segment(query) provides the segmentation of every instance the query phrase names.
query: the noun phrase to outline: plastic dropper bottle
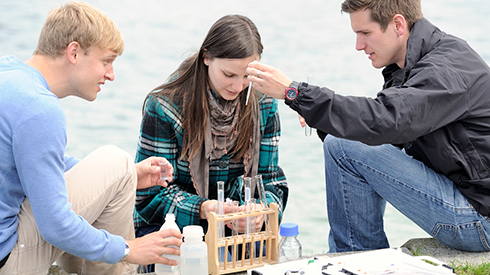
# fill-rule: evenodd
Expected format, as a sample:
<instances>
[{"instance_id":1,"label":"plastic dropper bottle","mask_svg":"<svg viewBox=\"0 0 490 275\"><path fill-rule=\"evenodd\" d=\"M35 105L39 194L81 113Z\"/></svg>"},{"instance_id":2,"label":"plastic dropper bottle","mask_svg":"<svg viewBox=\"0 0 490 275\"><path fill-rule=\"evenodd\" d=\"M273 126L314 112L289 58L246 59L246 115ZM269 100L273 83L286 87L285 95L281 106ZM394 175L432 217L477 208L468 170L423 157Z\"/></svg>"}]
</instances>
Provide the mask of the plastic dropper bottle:
<instances>
[{"instance_id":1,"label":"plastic dropper bottle","mask_svg":"<svg viewBox=\"0 0 490 275\"><path fill-rule=\"evenodd\" d=\"M294 223L285 223L280 225L280 234L282 238L278 245L278 250L279 262L283 262L300 259L302 256L302 247L300 243L297 238L298 233L299 235L298 225Z\"/></svg>"},{"instance_id":2,"label":"plastic dropper bottle","mask_svg":"<svg viewBox=\"0 0 490 275\"><path fill-rule=\"evenodd\" d=\"M181 260L180 264L181 270L181 275L208 275L208 267L207 246L203 239L204 234L201 226L194 225L190 225L183 228L184 243L181 246Z\"/></svg>"},{"instance_id":3,"label":"plastic dropper bottle","mask_svg":"<svg viewBox=\"0 0 490 275\"><path fill-rule=\"evenodd\" d=\"M169 259L179 261L179 265L175 266L167 265L156 263L155 266L155 273L158 275L179 275L180 273L180 257L177 255L168 255L164 254L163 257L165 257ZM175 215L171 213L167 213L165 218L165 222L162 226L160 230L160 231L168 229L175 229L180 232L180 230L178 226L175 221ZM171 247L177 248L178 250L178 247L172 246ZM170 238L176 238L174 237L167 237Z\"/></svg>"}]
</instances>

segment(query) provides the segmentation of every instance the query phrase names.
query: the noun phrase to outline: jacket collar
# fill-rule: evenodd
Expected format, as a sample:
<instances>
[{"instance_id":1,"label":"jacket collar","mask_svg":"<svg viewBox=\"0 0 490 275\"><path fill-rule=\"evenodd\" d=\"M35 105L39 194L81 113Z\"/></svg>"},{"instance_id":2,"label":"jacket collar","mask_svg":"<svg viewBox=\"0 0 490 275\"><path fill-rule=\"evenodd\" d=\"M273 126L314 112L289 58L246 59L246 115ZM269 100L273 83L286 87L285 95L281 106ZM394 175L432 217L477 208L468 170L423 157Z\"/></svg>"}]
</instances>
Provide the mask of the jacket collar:
<instances>
[{"instance_id":1,"label":"jacket collar","mask_svg":"<svg viewBox=\"0 0 490 275\"><path fill-rule=\"evenodd\" d=\"M401 86L406 80L410 72L413 68L426 54L430 52L443 37L445 34L425 18L422 18L416 22L412 28L407 44L407 53L405 59L405 67L401 70L396 63L386 66L382 73L385 80L384 89L394 86Z\"/></svg>"}]
</instances>

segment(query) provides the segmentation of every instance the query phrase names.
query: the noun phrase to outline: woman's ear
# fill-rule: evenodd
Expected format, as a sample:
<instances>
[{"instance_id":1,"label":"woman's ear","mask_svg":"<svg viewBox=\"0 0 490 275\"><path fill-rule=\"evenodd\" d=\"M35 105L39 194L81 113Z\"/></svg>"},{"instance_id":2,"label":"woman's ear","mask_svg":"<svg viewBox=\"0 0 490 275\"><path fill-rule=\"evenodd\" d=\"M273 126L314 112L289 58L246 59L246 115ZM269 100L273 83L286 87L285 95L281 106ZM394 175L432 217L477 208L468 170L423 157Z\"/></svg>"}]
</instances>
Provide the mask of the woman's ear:
<instances>
[{"instance_id":1,"label":"woman's ear","mask_svg":"<svg viewBox=\"0 0 490 275\"><path fill-rule=\"evenodd\" d=\"M202 56L204 64L207 66L209 66L209 63L210 59L207 53L207 50L205 49L204 48Z\"/></svg>"}]
</instances>

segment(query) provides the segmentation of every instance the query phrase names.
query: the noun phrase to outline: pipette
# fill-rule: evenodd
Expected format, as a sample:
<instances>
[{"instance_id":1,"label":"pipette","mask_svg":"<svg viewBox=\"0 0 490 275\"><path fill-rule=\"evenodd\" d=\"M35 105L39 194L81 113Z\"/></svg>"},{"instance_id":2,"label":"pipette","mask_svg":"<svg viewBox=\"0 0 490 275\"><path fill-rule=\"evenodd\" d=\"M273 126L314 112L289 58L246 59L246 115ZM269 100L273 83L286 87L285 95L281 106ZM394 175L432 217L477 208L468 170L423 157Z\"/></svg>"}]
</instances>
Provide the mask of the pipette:
<instances>
[{"instance_id":1,"label":"pipette","mask_svg":"<svg viewBox=\"0 0 490 275\"><path fill-rule=\"evenodd\" d=\"M245 105L249 104L248 103L249 98L252 86L252 81L250 81L247 94L246 99L246 101Z\"/></svg>"}]
</instances>

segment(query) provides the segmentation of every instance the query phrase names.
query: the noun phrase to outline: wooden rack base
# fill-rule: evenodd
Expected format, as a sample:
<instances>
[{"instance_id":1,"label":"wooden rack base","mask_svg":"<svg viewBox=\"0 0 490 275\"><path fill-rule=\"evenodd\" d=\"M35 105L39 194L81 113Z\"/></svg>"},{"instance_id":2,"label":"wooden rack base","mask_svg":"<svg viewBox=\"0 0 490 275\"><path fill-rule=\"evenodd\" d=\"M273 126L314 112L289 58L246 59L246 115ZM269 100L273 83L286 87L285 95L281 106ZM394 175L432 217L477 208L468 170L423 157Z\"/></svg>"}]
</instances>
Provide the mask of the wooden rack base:
<instances>
[{"instance_id":1,"label":"wooden rack base","mask_svg":"<svg viewBox=\"0 0 490 275\"><path fill-rule=\"evenodd\" d=\"M277 263L278 257L277 253L278 237L278 205L272 202L268 208L254 211L247 213L237 213L224 215L220 217L215 213L210 213L208 217L208 228L205 239L208 249L208 264L209 274L215 275L231 273L250 269L263 266L266 264L273 264ZM218 239L218 223L238 219L242 219L248 217L260 216L261 215L268 215L268 225L264 231L248 234L226 237ZM259 246L259 254L256 258L255 252L246 256L245 249L241 249L241 255L237 255L241 248L250 247L252 252L256 250L257 241ZM224 262L220 262L219 253L220 249L227 252L231 251L232 259L228 259L228 253L224 253Z\"/></svg>"}]
</instances>

